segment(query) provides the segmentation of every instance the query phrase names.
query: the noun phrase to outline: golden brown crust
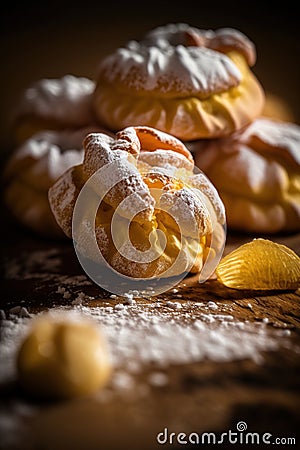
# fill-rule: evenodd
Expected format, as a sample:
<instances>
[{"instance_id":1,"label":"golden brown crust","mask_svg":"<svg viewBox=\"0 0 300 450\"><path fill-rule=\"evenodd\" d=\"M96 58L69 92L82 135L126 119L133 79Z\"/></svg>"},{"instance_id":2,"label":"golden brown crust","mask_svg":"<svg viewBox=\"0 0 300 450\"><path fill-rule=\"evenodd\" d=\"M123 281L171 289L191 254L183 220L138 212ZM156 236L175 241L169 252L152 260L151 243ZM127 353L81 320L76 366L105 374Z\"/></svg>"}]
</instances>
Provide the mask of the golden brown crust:
<instances>
[{"instance_id":1,"label":"golden brown crust","mask_svg":"<svg viewBox=\"0 0 300 450\"><path fill-rule=\"evenodd\" d=\"M64 130L60 131L48 130L42 131L32 136L16 149L6 163L3 174L4 192L4 200L6 205L18 222L46 237L62 237L61 229L54 218L48 202L48 189L67 169L81 163L83 159L83 146L82 142L85 136L93 130L99 131L103 130L96 126L92 126L74 130Z\"/></svg>"},{"instance_id":2,"label":"golden brown crust","mask_svg":"<svg viewBox=\"0 0 300 450\"><path fill-rule=\"evenodd\" d=\"M273 233L284 231L296 231L300 229L300 152L300 127L294 124L281 122L266 118L261 118L256 120L242 131L227 138L205 142L194 143L195 159L197 166L204 171L218 189L226 209L228 227L250 232Z\"/></svg>"},{"instance_id":3,"label":"golden brown crust","mask_svg":"<svg viewBox=\"0 0 300 450\"><path fill-rule=\"evenodd\" d=\"M94 95L95 110L99 121L114 130L130 126L138 126L142 124L168 133L184 141L225 136L244 127L261 114L265 99L263 89L249 67L254 64L256 56L254 44L245 36L237 30L225 28L216 31L196 29L182 24L169 26L175 28L171 32L168 26L151 32L140 42L130 41L125 48L120 48L100 62L97 84Z\"/></svg>"},{"instance_id":4,"label":"golden brown crust","mask_svg":"<svg viewBox=\"0 0 300 450\"><path fill-rule=\"evenodd\" d=\"M116 209L122 202L126 198L138 191L140 201L143 206L142 211L136 219L139 221L150 220L153 213L153 201L148 189L135 165L135 159L128 157L135 153L137 142L137 136L134 129L130 128L120 134L122 138L110 139L106 135L93 133L87 136L84 141L85 153L83 165L83 172L85 177L89 178L99 170L106 167L108 174L105 176L106 171L102 171L100 177L105 202ZM127 204L123 209L122 205L119 212L122 216L126 217L132 213Z\"/></svg>"}]
</instances>

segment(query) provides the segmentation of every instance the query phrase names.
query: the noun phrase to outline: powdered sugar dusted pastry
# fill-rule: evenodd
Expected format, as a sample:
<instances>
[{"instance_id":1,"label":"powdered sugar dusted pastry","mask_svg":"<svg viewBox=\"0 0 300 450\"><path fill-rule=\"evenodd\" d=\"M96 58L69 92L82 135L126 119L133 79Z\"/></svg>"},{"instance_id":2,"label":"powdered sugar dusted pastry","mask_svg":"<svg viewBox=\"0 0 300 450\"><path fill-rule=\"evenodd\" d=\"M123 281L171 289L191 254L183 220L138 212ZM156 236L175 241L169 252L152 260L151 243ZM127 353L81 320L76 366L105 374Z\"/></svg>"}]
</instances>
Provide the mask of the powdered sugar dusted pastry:
<instances>
[{"instance_id":1,"label":"powdered sugar dusted pastry","mask_svg":"<svg viewBox=\"0 0 300 450\"><path fill-rule=\"evenodd\" d=\"M194 142L195 159L197 166L204 171L217 188L225 205L228 226L233 229L251 232L273 233L283 231L295 231L300 230L300 127L291 123L287 123L266 118L259 118L242 131L234 134L230 137L208 142L204 141Z\"/></svg>"},{"instance_id":2,"label":"powdered sugar dusted pastry","mask_svg":"<svg viewBox=\"0 0 300 450\"><path fill-rule=\"evenodd\" d=\"M95 87L95 82L85 77L78 77L69 74L57 79L42 79L35 82L24 91L15 112L15 131L18 141L22 141L39 131L49 129L60 130L66 128L81 128L95 123L95 116L93 111L92 98Z\"/></svg>"},{"instance_id":3,"label":"powdered sugar dusted pastry","mask_svg":"<svg viewBox=\"0 0 300 450\"><path fill-rule=\"evenodd\" d=\"M50 209L48 199L48 190L61 174L71 167L82 162L83 158L82 142L86 134L94 130L94 126L72 131L68 130L60 131L42 131L34 135L18 147L7 163L4 172L4 200L8 208L20 223L45 236L64 236L57 224Z\"/></svg>"},{"instance_id":4,"label":"powdered sugar dusted pastry","mask_svg":"<svg viewBox=\"0 0 300 450\"><path fill-rule=\"evenodd\" d=\"M196 29L183 24L158 28L147 35L141 42L130 41L125 48L120 48L100 62L95 98L95 111L101 123L114 130L130 125L145 124L169 133L185 141L227 135L243 127L261 113L264 103L264 93L259 83L251 71L249 66L254 64L256 57L254 44L245 36L236 30L228 29L220 29L215 32Z\"/></svg>"},{"instance_id":5,"label":"powdered sugar dusted pastry","mask_svg":"<svg viewBox=\"0 0 300 450\"><path fill-rule=\"evenodd\" d=\"M147 46L155 45L162 47L170 45L176 46L179 45L205 47L215 50L219 52L226 53L232 50L238 50L245 58L249 66L254 66L256 59L256 52L255 45L241 32L232 28L222 28L215 31L211 30L205 30L190 26L184 23L172 24L158 27L147 33L143 41Z\"/></svg>"},{"instance_id":6,"label":"powdered sugar dusted pastry","mask_svg":"<svg viewBox=\"0 0 300 450\"><path fill-rule=\"evenodd\" d=\"M200 186L194 179L194 166L192 156L183 143L174 137L150 127L140 126L127 128L117 133L115 139L103 134L93 133L87 136L84 142L85 156L82 164L72 168L62 175L49 190L49 199L51 207L58 223L67 235L74 238L78 247L86 257L93 260L98 258L92 247L93 227L97 247L108 264L116 271L129 277L142 278L177 275L186 271L199 272L208 255L217 251L212 244L212 237L215 227L223 227L225 220L224 207L216 191L206 177L206 186L211 197ZM88 196L79 207L81 213L78 229L74 230L74 207L83 190L88 192ZM90 220L87 213L96 205L95 214Z\"/></svg>"}]
</instances>

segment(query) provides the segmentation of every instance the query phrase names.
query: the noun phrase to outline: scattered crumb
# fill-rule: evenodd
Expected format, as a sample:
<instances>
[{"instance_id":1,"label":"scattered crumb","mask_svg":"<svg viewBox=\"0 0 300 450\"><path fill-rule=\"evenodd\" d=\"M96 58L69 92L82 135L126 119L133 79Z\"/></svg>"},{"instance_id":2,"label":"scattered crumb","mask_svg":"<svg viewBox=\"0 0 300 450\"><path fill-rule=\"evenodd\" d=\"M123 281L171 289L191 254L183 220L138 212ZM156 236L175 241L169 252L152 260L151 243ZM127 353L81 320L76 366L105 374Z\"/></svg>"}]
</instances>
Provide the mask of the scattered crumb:
<instances>
[{"instance_id":1,"label":"scattered crumb","mask_svg":"<svg viewBox=\"0 0 300 450\"><path fill-rule=\"evenodd\" d=\"M174 309L182 309L182 304L178 302L168 301L166 303L167 308L168 307Z\"/></svg>"},{"instance_id":2,"label":"scattered crumb","mask_svg":"<svg viewBox=\"0 0 300 450\"><path fill-rule=\"evenodd\" d=\"M136 303L136 302L133 297L134 296L133 293L126 293L125 292L124 297L125 304L130 305L132 305Z\"/></svg>"},{"instance_id":3,"label":"scattered crumb","mask_svg":"<svg viewBox=\"0 0 300 450\"><path fill-rule=\"evenodd\" d=\"M95 321L100 328L107 341L114 370L110 385L104 392L96 394L95 399L100 402L108 402L117 394L129 399L134 395L142 398L148 395L152 388L167 386L170 382L166 371L170 366L211 361L220 363L246 359L250 359L257 364L264 364L265 353L282 348L292 349L296 353L300 353L300 348L294 346L289 339L292 330L266 326L268 318L256 322L235 320L231 314L216 314L214 301L208 304L189 301L179 302L154 301L146 304L140 302L130 303L134 296L133 292L119 299L121 301L114 306L93 306L89 300L87 305L84 301L92 299L80 291L73 301L75 304L52 309L53 313L79 314ZM18 306L5 313L1 313L0 382L10 382L16 378L15 354L30 325L32 317L24 307ZM22 417L16 408L11 411L12 430L17 430L20 437ZM143 374L150 367L154 368L143 382L138 375ZM212 313L202 313L204 306L209 306ZM67 291L61 285L57 292L63 295ZM13 431L5 434L10 438L14 435Z\"/></svg>"},{"instance_id":4,"label":"scattered crumb","mask_svg":"<svg viewBox=\"0 0 300 450\"><path fill-rule=\"evenodd\" d=\"M152 372L148 377L148 383L149 381L150 385L160 387L165 386L169 383L169 379L167 375L165 373L161 372Z\"/></svg>"},{"instance_id":5,"label":"scattered crumb","mask_svg":"<svg viewBox=\"0 0 300 450\"><path fill-rule=\"evenodd\" d=\"M117 371L113 376L112 381L112 385L115 390L120 391L129 390L133 389L135 383L133 378L131 375L124 371Z\"/></svg>"},{"instance_id":6,"label":"scattered crumb","mask_svg":"<svg viewBox=\"0 0 300 450\"><path fill-rule=\"evenodd\" d=\"M281 330L277 333L281 336L290 336L291 334L291 330L287 329L283 329L285 330Z\"/></svg>"},{"instance_id":7,"label":"scattered crumb","mask_svg":"<svg viewBox=\"0 0 300 450\"><path fill-rule=\"evenodd\" d=\"M209 301L207 305L209 309L216 310L218 309L218 305L214 302L213 301Z\"/></svg>"},{"instance_id":8,"label":"scattered crumb","mask_svg":"<svg viewBox=\"0 0 300 450\"><path fill-rule=\"evenodd\" d=\"M125 308L124 304L120 303L116 304L114 308L115 310L119 310L119 311L124 309Z\"/></svg>"},{"instance_id":9,"label":"scattered crumb","mask_svg":"<svg viewBox=\"0 0 300 450\"><path fill-rule=\"evenodd\" d=\"M31 317L31 315L25 307L21 306L16 306L10 309L9 309L8 313L9 317L11 315L15 315L22 318L27 317L27 318Z\"/></svg>"}]
</instances>

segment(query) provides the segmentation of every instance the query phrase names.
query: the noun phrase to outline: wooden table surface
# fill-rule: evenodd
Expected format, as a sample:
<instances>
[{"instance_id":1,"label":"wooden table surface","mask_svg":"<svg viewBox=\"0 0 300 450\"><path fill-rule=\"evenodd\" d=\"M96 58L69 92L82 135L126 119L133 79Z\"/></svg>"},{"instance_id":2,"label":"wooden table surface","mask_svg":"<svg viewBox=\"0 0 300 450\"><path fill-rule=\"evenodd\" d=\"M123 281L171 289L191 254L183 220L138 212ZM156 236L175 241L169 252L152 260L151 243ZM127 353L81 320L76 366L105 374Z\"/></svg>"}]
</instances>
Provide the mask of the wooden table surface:
<instances>
[{"instance_id":1,"label":"wooden table surface","mask_svg":"<svg viewBox=\"0 0 300 450\"><path fill-rule=\"evenodd\" d=\"M143 307L146 311L155 304L160 315L168 310L168 320L174 316L182 328L187 327L186 316L200 321L215 314L230 315L235 323L265 325L276 347L261 352L260 359L248 357L222 361L208 358L183 364L168 364L162 367L145 363L137 373L130 373L131 384L124 390L114 384L109 385L103 398L95 396L62 403L40 404L24 397L13 380L2 385L2 419L6 412L15 422L15 446L0 448L57 450L62 449L151 449L162 446L156 442L156 435L167 427L170 431L190 433L216 432L220 434L230 429L236 431L237 422L246 422L249 431L260 433L271 433L273 437L297 437L300 423L299 368L300 337L299 292L270 292L239 291L226 288L213 279L200 285L192 276L179 284L178 291L172 290L153 298L137 299L138 309L130 311L133 315ZM88 280L77 261L71 242L47 241L21 229L13 223L6 220L7 229L5 235L2 264L6 274L2 282L1 297L1 307L8 317L13 308L23 306L32 316L40 311L70 304L70 299L64 299L56 293L59 285L66 285L72 299L80 292L90 296L93 300L85 302L85 308L106 308L122 302L122 298L113 298ZM225 253L253 238L246 235L228 234ZM274 236L277 242L285 243L300 254L300 235ZM34 255L44 253L60 261L59 270L56 265L43 264L34 268ZM149 374L158 372L166 375L163 383L149 383ZM20 403L23 407L33 407L35 412L25 415L20 412ZM180 302L182 309L176 310L168 307L168 302ZM128 372L128 367L123 361L122 374ZM4 426L3 439L11 433ZM206 305L213 301L216 306L212 310ZM176 443L169 446L175 448L182 446Z\"/></svg>"}]
</instances>

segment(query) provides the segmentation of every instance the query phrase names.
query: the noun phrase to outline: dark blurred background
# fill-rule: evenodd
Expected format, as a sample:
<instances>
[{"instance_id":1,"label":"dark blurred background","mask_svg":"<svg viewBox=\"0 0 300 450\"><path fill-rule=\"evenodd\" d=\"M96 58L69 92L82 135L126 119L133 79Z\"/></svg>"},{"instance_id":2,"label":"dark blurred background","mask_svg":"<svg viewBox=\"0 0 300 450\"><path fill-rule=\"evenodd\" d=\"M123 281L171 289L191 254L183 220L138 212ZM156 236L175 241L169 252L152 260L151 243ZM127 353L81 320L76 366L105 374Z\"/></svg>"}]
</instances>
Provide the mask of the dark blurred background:
<instances>
[{"instance_id":1,"label":"dark blurred background","mask_svg":"<svg viewBox=\"0 0 300 450\"><path fill-rule=\"evenodd\" d=\"M176 3L162 0L117 2L108 0L95 2L87 0L78 3L54 0L50 2L31 3L29 0L18 5L17 2L7 4L1 13L0 22L1 44L0 48L1 66L0 76L1 98L0 147L7 150L10 140L10 124L12 111L22 90L35 80L46 77L60 77L67 73L92 77L96 76L98 63L103 56L124 44L130 39L139 38L147 31L154 27L172 22L185 22L200 28L234 27L245 33L256 45L257 53L257 62L253 70L266 90L284 99L292 110L296 122L300 122L300 100L299 89L300 71L299 18L296 2L287 1L275 3L254 0L249 2L232 2L228 0L196 1L182 0Z\"/></svg>"}]
</instances>

